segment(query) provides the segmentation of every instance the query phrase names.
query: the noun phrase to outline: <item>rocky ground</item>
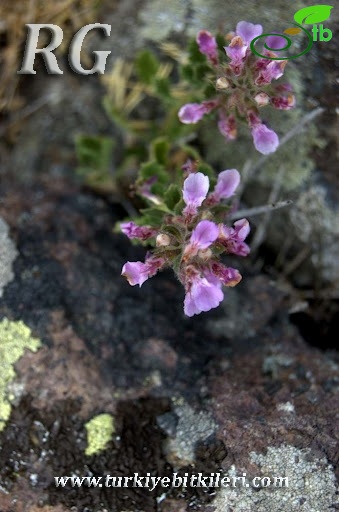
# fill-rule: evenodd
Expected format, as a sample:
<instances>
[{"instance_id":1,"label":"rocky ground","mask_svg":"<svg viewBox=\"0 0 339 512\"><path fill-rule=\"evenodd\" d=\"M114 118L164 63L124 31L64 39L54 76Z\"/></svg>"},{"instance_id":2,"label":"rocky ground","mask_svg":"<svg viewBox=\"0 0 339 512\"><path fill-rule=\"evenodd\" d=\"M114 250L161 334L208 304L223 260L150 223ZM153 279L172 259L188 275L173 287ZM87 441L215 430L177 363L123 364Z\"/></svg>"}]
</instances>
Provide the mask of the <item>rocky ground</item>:
<instances>
[{"instance_id":1,"label":"rocky ground","mask_svg":"<svg viewBox=\"0 0 339 512\"><path fill-rule=\"evenodd\" d=\"M335 44L319 46L301 66L303 92L302 116L317 105L326 109L318 120L318 135L306 136L307 149L297 157L310 159L310 176L291 192L296 205L288 217L273 213L269 228L276 232L287 228L292 244L282 266L277 266L281 240L277 237L265 238L253 255L241 263L242 282L228 293L222 307L190 319L183 315L183 289L168 271L142 285L142 289L130 287L120 275L124 261L142 259L145 251L112 231L115 222L126 216L122 199L98 195L80 184L74 175L75 160L73 138L79 132L102 133L117 138L117 131L106 118L100 105L101 85L96 77L80 77L70 73L58 78L41 73L22 82L20 88L29 105L36 105L36 111L2 115L0 221L0 512L179 512L199 510L207 512L331 512L337 509L339 381L337 348L338 276L335 221L338 193L335 100ZM209 8L194 0L182 3L171 2L166 12L162 2L121 2L114 7L104 4L100 16L113 25L117 43L112 56L130 57L139 45L166 37L174 31L192 33L203 24L212 30L224 6L215 0ZM199 487L142 489L137 487L124 489L55 487L54 476L130 476L135 473L162 476L221 473L234 476L289 477L289 488L242 487L217 489ZM298 222L305 226L311 217L306 208L317 189L322 198L306 240ZM270 174L249 184L260 195L271 187ZM286 11L279 5L272 10L272 20L292 19L294 7ZM326 272L319 272L319 231L325 240ZM244 17L245 4L231 10L232 23ZM244 206L254 205L249 186L244 194ZM266 7L254 21L270 23ZM101 418L93 434L89 434L92 418ZM299 263L294 258L306 247L305 257ZM260 227L260 221L253 219L253 232ZM331 27L335 30L339 18L334 16Z\"/></svg>"}]
</instances>

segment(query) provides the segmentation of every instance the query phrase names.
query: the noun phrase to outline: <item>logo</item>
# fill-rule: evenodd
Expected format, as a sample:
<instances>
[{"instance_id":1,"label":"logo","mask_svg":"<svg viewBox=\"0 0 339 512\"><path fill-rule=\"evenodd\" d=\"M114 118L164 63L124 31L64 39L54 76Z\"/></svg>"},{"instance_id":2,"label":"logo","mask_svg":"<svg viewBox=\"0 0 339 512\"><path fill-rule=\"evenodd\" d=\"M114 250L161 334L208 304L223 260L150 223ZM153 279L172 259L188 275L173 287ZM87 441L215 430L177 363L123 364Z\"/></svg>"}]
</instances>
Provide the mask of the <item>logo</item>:
<instances>
[{"instance_id":1,"label":"logo","mask_svg":"<svg viewBox=\"0 0 339 512\"><path fill-rule=\"evenodd\" d=\"M333 6L327 5L315 5L300 9L295 13L294 18L296 23L292 23L293 27L285 29L283 33L268 33L259 35L251 41L250 47L252 52L259 57L271 60L288 60L297 58L307 53L312 48L313 42L319 41L326 42L332 39L332 31L324 26L322 22L326 21L330 16L330 12ZM289 36L293 36L302 32L307 35L307 47L302 51L296 55L285 57L272 57L258 52L255 47L255 43L260 39L265 38L264 49L268 51L279 52L288 50L291 46L293 42ZM303 27L302 24L313 26L311 31Z\"/></svg>"}]
</instances>

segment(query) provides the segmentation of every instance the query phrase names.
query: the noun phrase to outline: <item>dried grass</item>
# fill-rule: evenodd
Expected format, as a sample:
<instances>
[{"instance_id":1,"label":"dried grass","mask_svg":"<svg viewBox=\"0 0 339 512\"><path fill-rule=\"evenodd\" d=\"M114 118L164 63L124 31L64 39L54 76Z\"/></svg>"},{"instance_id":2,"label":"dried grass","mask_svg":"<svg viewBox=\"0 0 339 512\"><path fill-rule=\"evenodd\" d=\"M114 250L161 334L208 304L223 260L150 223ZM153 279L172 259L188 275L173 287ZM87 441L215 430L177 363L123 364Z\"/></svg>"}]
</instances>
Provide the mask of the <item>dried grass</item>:
<instances>
[{"instance_id":1,"label":"dried grass","mask_svg":"<svg viewBox=\"0 0 339 512\"><path fill-rule=\"evenodd\" d=\"M17 94L18 82L23 79L17 73L21 65L23 50L27 34L26 23L54 23L61 27L64 33L63 43L58 50L63 51L76 31L82 26L93 21L97 0L1 0L0 5L0 71L1 75L0 88L0 111L10 112L24 106L24 99Z\"/></svg>"}]
</instances>

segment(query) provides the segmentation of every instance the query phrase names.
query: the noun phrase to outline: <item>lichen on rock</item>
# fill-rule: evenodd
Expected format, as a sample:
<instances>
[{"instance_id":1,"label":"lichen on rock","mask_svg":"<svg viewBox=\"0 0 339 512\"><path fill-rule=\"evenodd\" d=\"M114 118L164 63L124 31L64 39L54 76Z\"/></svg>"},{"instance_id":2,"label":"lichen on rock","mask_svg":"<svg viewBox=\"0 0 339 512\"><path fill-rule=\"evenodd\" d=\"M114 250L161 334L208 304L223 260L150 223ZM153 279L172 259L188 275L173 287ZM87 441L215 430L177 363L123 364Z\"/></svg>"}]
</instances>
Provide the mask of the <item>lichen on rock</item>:
<instances>
[{"instance_id":1,"label":"lichen on rock","mask_svg":"<svg viewBox=\"0 0 339 512\"><path fill-rule=\"evenodd\" d=\"M174 411L177 418L177 425L175 431L175 435L170 436L166 439L164 448L167 460L177 469L190 464L194 465L195 461L195 450L196 446L199 441L204 441L210 436L214 434L216 429L216 425L211 415L204 411L197 412L186 403L183 402L178 404L174 407Z\"/></svg>"},{"instance_id":2,"label":"lichen on rock","mask_svg":"<svg viewBox=\"0 0 339 512\"><path fill-rule=\"evenodd\" d=\"M295 512L302 510L309 512L330 512L337 502L335 494L336 490L335 477L333 469L326 459L317 459L310 449L301 449L288 445L283 445L279 447L268 447L266 455L250 452L250 463L257 465L259 470L257 476L277 477L288 478L288 486L278 487L268 487L254 488L248 483L244 486L238 484L236 488L232 487L222 488L213 504L216 508L216 512L225 512L230 510L236 512ZM237 472L234 465L229 472L229 476L236 476Z\"/></svg>"},{"instance_id":3,"label":"lichen on rock","mask_svg":"<svg viewBox=\"0 0 339 512\"><path fill-rule=\"evenodd\" d=\"M0 322L0 359L1 363L0 384L0 432L3 430L11 412L11 403L15 397L9 390L9 386L15 377L14 365L24 353L26 348L34 352L39 348L41 344L40 340L31 336L31 330L21 321L11 321L5 318Z\"/></svg>"},{"instance_id":4,"label":"lichen on rock","mask_svg":"<svg viewBox=\"0 0 339 512\"><path fill-rule=\"evenodd\" d=\"M18 253L13 242L9 236L9 230L8 226L0 216L0 299L2 296L4 287L14 278L14 274L12 268L13 263Z\"/></svg>"},{"instance_id":5,"label":"lichen on rock","mask_svg":"<svg viewBox=\"0 0 339 512\"><path fill-rule=\"evenodd\" d=\"M87 437L88 443L85 452L87 456L93 455L104 450L107 446L107 445L111 440L112 436L115 431L114 420L111 414L103 413L96 416L89 420L85 426L87 433Z\"/></svg>"}]
</instances>

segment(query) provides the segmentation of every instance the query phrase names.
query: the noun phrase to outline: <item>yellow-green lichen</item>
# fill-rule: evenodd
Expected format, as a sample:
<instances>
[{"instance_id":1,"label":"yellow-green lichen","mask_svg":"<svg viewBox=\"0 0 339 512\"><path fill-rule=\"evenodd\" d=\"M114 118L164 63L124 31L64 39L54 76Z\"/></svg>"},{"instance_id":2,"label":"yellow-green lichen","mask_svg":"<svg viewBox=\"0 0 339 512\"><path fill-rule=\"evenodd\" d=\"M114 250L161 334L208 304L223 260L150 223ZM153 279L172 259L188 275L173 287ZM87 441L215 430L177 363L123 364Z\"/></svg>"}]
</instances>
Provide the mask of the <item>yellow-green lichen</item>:
<instances>
[{"instance_id":1,"label":"yellow-green lichen","mask_svg":"<svg viewBox=\"0 0 339 512\"><path fill-rule=\"evenodd\" d=\"M34 352L39 348L41 344L40 340L32 337L30 329L21 321L11 321L5 318L0 323L0 432L3 430L11 412L11 401L15 398L8 393L8 385L12 382L15 377L14 365L24 353L26 348Z\"/></svg>"},{"instance_id":2,"label":"yellow-green lichen","mask_svg":"<svg viewBox=\"0 0 339 512\"><path fill-rule=\"evenodd\" d=\"M113 434L115 431L114 420L112 416L108 413L104 413L98 415L94 417L84 425L87 431L87 447L84 453L88 456L92 455L104 450L111 439Z\"/></svg>"}]
</instances>

